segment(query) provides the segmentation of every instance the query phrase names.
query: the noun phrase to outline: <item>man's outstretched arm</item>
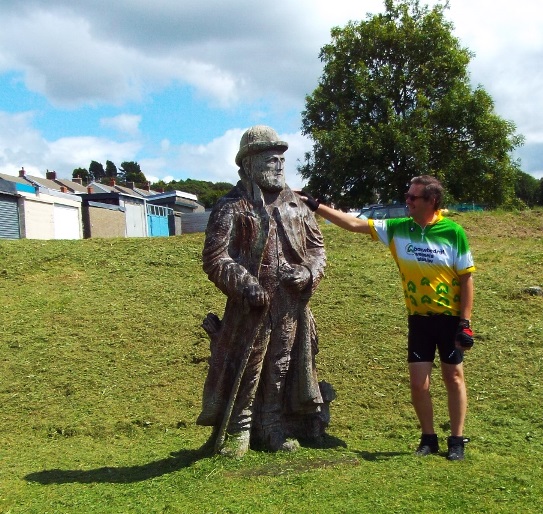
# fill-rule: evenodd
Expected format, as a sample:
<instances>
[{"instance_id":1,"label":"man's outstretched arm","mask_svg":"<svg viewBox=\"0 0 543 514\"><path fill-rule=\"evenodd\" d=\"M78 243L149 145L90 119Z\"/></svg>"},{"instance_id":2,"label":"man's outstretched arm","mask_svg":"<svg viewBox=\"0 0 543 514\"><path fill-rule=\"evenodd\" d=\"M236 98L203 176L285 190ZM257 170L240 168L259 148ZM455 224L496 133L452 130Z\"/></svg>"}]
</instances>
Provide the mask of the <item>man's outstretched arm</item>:
<instances>
[{"instance_id":1,"label":"man's outstretched arm","mask_svg":"<svg viewBox=\"0 0 543 514\"><path fill-rule=\"evenodd\" d=\"M313 212L317 213L330 222L346 230L361 233L370 234L370 229L368 219L364 218L358 218L350 214L339 211L320 203L308 193L304 191L296 191L296 193L300 195L300 197L308 206Z\"/></svg>"}]
</instances>

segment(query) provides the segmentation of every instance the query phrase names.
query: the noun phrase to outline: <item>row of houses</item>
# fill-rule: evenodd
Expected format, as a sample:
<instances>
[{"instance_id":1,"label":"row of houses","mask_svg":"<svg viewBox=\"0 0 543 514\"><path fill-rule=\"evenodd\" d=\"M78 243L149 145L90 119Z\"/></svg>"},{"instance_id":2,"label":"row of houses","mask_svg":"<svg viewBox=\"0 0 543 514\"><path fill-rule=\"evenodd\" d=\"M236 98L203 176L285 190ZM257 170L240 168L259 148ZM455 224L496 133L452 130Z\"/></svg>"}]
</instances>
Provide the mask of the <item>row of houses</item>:
<instances>
[{"instance_id":1,"label":"row of houses","mask_svg":"<svg viewBox=\"0 0 543 514\"><path fill-rule=\"evenodd\" d=\"M59 179L54 171L46 173L46 178L29 176L22 167L17 177L0 173L0 239L76 239L98 237L147 237L168 236L205 230L209 214L198 200L196 195L179 191L154 191L149 188L138 188L132 182L124 186L119 185L112 179L108 185L94 182L84 187L81 179Z\"/></svg>"}]
</instances>

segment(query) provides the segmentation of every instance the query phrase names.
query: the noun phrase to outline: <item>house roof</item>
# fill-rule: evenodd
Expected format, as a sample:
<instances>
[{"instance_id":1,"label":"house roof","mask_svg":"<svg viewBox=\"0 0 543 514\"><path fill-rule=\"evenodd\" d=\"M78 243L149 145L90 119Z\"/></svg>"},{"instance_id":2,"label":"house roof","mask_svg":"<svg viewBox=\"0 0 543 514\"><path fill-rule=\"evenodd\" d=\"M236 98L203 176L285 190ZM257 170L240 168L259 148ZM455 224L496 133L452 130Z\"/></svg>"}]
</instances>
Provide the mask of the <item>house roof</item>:
<instances>
[{"instance_id":1,"label":"house roof","mask_svg":"<svg viewBox=\"0 0 543 514\"><path fill-rule=\"evenodd\" d=\"M168 192L160 193L156 194L147 198L148 202L161 205L164 204L170 205L174 204L180 206L188 207L193 209L198 208L201 204L196 200L197 196L179 191L166 191Z\"/></svg>"},{"instance_id":2,"label":"house roof","mask_svg":"<svg viewBox=\"0 0 543 514\"><path fill-rule=\"evenodd\" d=\"M81 184L77 182L66 179L56 179L55 182L62 186L64 186L69 190L70 190L75 193L85 193L87 192L87 188Z\"/></svg>"},{"instance_id":3,"label":"house roof","mask_svg":"<svg viewBox=\"0 0 543 514\"><path fill-rule=\"evenodd\" d=\"M67 179L57 179L56 172L47 172L47 177L45 178L31 175L27 175L24 169L20 169L19 176L4 175L0 173L0 176L6 180L20 184L42 187L55 191L69 193L78 193L87 192L86 187L78 182ZM66 190L62 191L64 187Z\"/></svg>"},{"instance_id":4,"label":"house roof","mask_svg":"<svg viewBox=\"0 0 543 514\"><path fill-rule=\"evenodd\" d=\"M92 188L94 193L113 193L117 192L114 187L108 185L93 181L93 182L89 183L87 187Z\"/></svg>"},{"instance_id":5,"label":"house roof","mask_svg":"<svg viewBox=\"0 0 543 514\"><path fill-rule=\"evenodd\" d=\"M105 194L126 196L140 200L144 201L144 198L139 195L134 193L131 189L118 186L111 186L97 182L93 182L88 185L88 188L92 188L92 193L89 193L86 189L85 197L89 198L94 195L98 197L104 197Z\"/></svg>"},{"instance_id":6,"label":"house roof","mask_svg":"<svg viewBox=\"0 0 543 514\"><path fill-rule=\"evenodd\" d=\"M143 190L140 190L136 188L131 188L123 186L117 185L113 187L117 190L129 195L141 197L145 197L148 195L143 194Z\"/></svg>"},{"instance_id":7,"label":"house roof","mask_svg":"<svg viewBox=\"0 0 543 514\"><path fill-rule=\"evenodd\" d=\"M169 198L171 197L182 198L186 200L190 200L195 202L199 201L196 195L177 190L173 190L171 191L166 191L161 193L155 192L154 198Z\"/></svg>"},{"instance_id":8,"label":"house roof","mask_svg":"<svg viewBox=\"0 0 543 514\"><path fill-rule=\"evenodd\" d=\"M0 174L0 178L1 178L7 181L22 184L28 185L28 181L20 177L4 174Z\"/></svg>"},{"instance_id":9,"label":"house roof","mask_svg":"<svg viewBox=\"0 0 543 514\"><path fill-rule=\"evenodd\" d=\"M49 179L45 179L40 177L25 175L24 177L29 183L44 187L49 189L56 190L60 191L60 185L54 181Z\"/></svg>"},{"instance_id":10,"label":"house roof","mask_svg":"<svg viewBox=\"0 0 543 514\"><path fill-rule=\"evenodd\" d=\"M10 175L4 174L0 174L0 188L3 191L21 191L35 193L35 187L30 183L22 178Z\"/></svg>"}]
</instances>

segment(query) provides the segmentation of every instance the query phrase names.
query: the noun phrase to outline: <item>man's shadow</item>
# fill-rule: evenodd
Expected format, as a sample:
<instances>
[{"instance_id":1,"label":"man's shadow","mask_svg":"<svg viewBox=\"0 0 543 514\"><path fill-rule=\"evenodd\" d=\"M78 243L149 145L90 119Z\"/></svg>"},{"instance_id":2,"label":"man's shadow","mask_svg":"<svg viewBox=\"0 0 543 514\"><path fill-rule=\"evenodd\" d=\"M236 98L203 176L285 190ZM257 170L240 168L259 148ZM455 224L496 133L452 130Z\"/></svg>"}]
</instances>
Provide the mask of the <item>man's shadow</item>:
<instances>
[{"instance_id":1,"label":"man's shadow","mask_svg":"<svg viewBox=\"0 0 543 514\"><path fill-rule=\"evenodd\" d=\"M389 460L389 459L412 454L409 452L377 452L357 451L356 453L363 459L370 462Z\"/></svg>"},{"instance_id":2,"label":"man's shadow","mask_svg":"<svg viewBox=\"0 0 543 514\"><path fill-rule=\"evenodd\" d=\"M43 485L73 483L130 483L142 481L168 474L190 466L193 462L213 455L206 447L195 450L184 450L172 454L167 458L141 465L117 467L105 467L89 470L68 470L54 469L31 473L25 476L26 481L39 483Z\"/></svg>"}]
</instances>

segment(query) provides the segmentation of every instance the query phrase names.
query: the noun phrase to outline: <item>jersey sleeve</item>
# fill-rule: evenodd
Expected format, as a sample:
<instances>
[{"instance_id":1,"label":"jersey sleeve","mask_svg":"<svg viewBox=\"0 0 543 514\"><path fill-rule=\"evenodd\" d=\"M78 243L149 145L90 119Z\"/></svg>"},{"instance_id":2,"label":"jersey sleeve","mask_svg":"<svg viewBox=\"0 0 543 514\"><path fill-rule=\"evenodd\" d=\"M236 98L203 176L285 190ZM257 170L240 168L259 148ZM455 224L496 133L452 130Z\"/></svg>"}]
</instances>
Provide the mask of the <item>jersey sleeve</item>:
<instances>
[{"instance_id":1,"label":"jersey sleeve","mask_svg":"<svg viewBox=\"0 0 543 514\"><path fill-rule=\"evenodd\" d=\"M368 219L368 224L370 228L370 234L373 240L379 241L387 246L389 246L391 239L389 236L389 232L387 228L387 220Z\"/></svg>"},{"instance_id":2,"label":"jersey sleeve","mask_svg":"<svg viewBox=\"0 0 543 514\"><path fill-rule=\"evenodd\" d=\"M393 243L394 235L396 234L397 230L402 231L401 227L405 227L405 224L409 218L390 218L388 219L369 219L368 222L372 239L379 241L390 248Z\"/></svg>"},{"instance_id":3,"label":"jersey sleeve","mask_svg":"<svg viewBox=\"0 0 543 514\"><path fill-rule=\"evenodd\" d=\"M476 268L475 267L473 258L465 232L462 227L458 226L457 237L456 272L461 275L473 272Z\"/></svg>"}]
</instances>

